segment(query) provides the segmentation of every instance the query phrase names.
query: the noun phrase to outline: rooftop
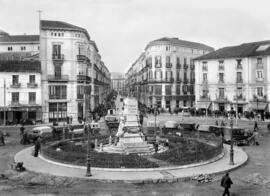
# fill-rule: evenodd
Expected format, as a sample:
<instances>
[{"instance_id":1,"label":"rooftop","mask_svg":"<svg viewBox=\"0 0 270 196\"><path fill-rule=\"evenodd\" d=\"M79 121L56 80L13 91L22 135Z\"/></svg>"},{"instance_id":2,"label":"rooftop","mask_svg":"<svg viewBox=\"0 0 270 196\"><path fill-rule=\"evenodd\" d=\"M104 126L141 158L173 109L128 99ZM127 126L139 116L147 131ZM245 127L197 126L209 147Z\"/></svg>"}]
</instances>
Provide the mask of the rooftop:
<instances>
[{"instance_id":1,"label":"rooftop","mask_svg":"<svg viewBox=\"0 0 270 196\"><path fill-rule=\"evenodd\" d=\"M270 40L266 40L266 41L253 42L249 43L244 43L240 45L236 46L231 46L222 48L217 50L201 56L195 59L198 60L216 59L229 58L239 58L252 56L269 55L270 55Z\"/></svg>"},{"instance_id":2,"label":"rooftop","mask_svg":"<svg viewBox=\"0 0 270 196\"><path fill-rule=\"evenodd\" d=\"M90 40L90 37L86 29L70 24L65 22L59 21L41 20L41 29L44 30L60 30L75 31L79 31L85 33L88 39Z\"/></svg>"},{"instance_id":3,"label":"rooftop","mask_svg":"<svg viewBox=\"0 0 270 196\"><path fill-rule=\"evenodd\" d=\"M39 41L39 35L8 35L0 37L0 44L3 43L38 43Z\"/></svg>"},{"instance_id":4,"label":"rooftop","mask_svg":"<svg viewBox=\"0 0 270 196\"><path fill-rule=\"evenodd\" d=\"M40 61L0 61L0 72L28 72L41 73L41 66Z\"/></svg>"},{"instance_id":5,"label":"rooftop","mask_svg":"<svg viewBox=\"0 0 270 196\"><path fill-rule=\"evenodd\" d=\"M211 47L204 44L183 40L178 39L180 38L172 38L164 37L150 42L146 47L145 49L146 51L148 47L160 44L167 44L180 46L189 48L205 50L209 51L213 51L215 49Z\"/></svg>"}]
</instances>

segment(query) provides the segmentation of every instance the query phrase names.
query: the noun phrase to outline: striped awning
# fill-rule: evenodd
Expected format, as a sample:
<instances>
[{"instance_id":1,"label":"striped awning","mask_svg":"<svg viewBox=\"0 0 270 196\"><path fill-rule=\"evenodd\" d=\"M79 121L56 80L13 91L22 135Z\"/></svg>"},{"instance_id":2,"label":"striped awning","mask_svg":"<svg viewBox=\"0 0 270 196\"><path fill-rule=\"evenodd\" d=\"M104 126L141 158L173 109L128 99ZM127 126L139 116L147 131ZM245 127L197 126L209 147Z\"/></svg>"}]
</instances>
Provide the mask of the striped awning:
<instances>
[{"instance_id":1,"label":"striped awning","mask_svg":"<svg viewBox=\"0 0 270 196\"><path fill-rule=\"evenodd\" d=\"M250 102L250 107L248 107L252 110L265 110L268 104L269 103L263 102L252 102L251 104Z\"/></svg>"},{"instance_id":2,"label":"striped awning","mask_svg":"<svg viewBox=\"0 0 270 196\"><path fill-rule=\"evenodd\" d=\"M196 108L199 109L208 109L210 107L211 103L210 101L198 101L196 104Z\"/></svg>"}]
</instances>

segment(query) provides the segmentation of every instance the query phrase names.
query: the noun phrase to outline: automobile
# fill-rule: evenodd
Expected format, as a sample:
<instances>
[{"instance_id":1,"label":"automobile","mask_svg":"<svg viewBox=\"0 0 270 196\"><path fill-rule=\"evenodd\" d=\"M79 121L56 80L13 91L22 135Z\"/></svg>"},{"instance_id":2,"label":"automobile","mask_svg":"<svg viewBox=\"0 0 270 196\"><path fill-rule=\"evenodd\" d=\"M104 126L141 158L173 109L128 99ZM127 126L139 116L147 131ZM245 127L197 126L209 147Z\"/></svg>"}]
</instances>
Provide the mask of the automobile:
<instances>
[{"instance_id":1,"label":"automobile","mask_svg":"<svg viewBox=\"0 0 270 196\"><path fill-rule=\"evenodd\" d=\"M35 125L36 123L34 120L30 119L24 119L20 121L22 122L21 123L25 125Z\"/></svg>"},{"instance_id":2,"label":"automobile","mask_svg":"<svg viewBox=\"0 0 270 196\"><path fill-rule=\"evenodd\" d=\"M34 127L34 128L26 132L28 140L30 141L34 141L35 140L39 137L44 138L48 138L52 137L52 135L53 127L49 126L37 126L39 127Z\"/></svg>"},{"instance_id":3,"label":"automobile","mask_svg":"<svg viewBox=\"0 0 270 196\"><path fill-rule=\"evenodd\" d=\"M184 107L183 106L182 111L180 114L183 116L184 116L188 117L191 116L190 109L188 107Z\"/></svg>"}]
</instances>

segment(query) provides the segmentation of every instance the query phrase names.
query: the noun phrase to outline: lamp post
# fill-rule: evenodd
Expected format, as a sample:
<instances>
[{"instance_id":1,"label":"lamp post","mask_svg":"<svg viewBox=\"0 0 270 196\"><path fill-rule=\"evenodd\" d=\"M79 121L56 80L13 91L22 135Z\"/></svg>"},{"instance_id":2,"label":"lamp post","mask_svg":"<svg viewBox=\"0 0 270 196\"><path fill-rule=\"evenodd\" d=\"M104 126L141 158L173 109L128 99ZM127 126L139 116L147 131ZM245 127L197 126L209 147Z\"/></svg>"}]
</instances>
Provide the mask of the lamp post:
<instances>
[{"instance_id":1,"label":"lamp post","mask_svg":"<svg viewBox=\"0 0 270 196\"><path fill-rule=\"evenodd\" d=\"M230 120L231 134L230 149L230 163L228 164L233 165L234 165L234 157L233 142L233 121L234 113L233 115L234 110L233 112L233 107L231 107L230 116Z\"/></svg>"},{"instance_id":2,"label":"lamp post","mask_svg":"<svg viewBox=\"0 0 270 196\"><path fill-rule=\"evenodd\" d=\"M154 128L155 134L157 136L156 126L156 122L157 110L157 106L155 104L154 112L154 116L155 128L154 126L155 130Z\"/></svg>"},{"instance_id":3,"label":"lamp post","mask_svg":"<svg viewBox=\"0 0 270 196\"><path fill-rule=\"evenodd\" d=\"M86 165L87 167L86 176L88 177L92 176L91 172L91 168L90 155L90 133L92 130L91 131L91 126L92 125L88 124L87 129L87 141L88 139L87 144L87 161Z\"/></svg>"}]
</instances>

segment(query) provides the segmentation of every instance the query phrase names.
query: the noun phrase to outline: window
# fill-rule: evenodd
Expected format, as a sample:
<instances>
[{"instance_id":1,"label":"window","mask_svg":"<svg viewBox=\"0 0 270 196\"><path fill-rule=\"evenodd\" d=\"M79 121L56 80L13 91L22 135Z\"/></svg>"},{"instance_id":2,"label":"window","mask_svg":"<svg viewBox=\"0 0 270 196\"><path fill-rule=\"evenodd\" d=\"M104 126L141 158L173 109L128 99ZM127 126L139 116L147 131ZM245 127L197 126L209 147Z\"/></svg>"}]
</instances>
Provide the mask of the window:
<instances>
[{"instance_id":1,"label":"window","mask_svg":"<svg viewBox=\"0 0 270 196\"><path fill-rule=\"evenodd\" d=\"M179 100L176 100L176 108L179 108Z\"/></svg>"},{"instance_id":2,"label":"window","mask_svg":"<svg viewBox=\"0 0 270 196\"><path fill-rule=\"evenodd\" d=\"M219 73L219 82L224 83L224 73Z\"/></svg>"},{"instance_id":3,"label":"window","mask_svg":"<svg viewBox=\"0 0 270 196\"><path fill-rule=\"evenodd\" d=\"M171 81L172 79L172 71L166 71L166 81Z\"/></svg>"},{"instance_id":4,"label":"window","mask_svg":"<svg viewBox=\"0 0 270 196\"><path fill-rule=\"evenodd\" d=\"M224 97L224 88L219 88L219 98L220 98L224 99L225 95Z\"/></svg>"},{"instance_id":5,"label":"window","mask_svg":"<svg viewBox=\"0 0 270 196\"><path fill-rule=\"evenodd\" d=\"M180 81L180 71L177 71L176 73L177 81Z\"/></svg>"},{"instance_id":6,"label":"window","mask_svg":"<svg viewBox=\"0 0 270 196\"><path fill-rule=\"evenodd\" d=\"M187 59L188 58L184 57L184 65L188 64L187 63Z\"/></svg>"},{"instance_id":7,"label":"window","mask_svg":"<svg viewBox=\"0 0 270 196\"><path fill-rule=\"evenodd\" d=\"M146 61L146 66L152 68L152 57L151 56L147 58Z\"/></svg>"},{"instance_id":8,"label":"window","mask_svg":"<svg viewBox=\"0 0 270 196\"><path fill-rule=\"evenodd\" d=\"M52 99L66 99L67 95L66 86L64 86L60 85L62 86L52 85L50 86L49 87L49 98Z\"/></svg>"},{"instance_id":9,"label":"window","mask_svg":"<svg viewBox=\"0 0 270 196\"><path fill-rule=\"evenodd\" d=\"M242 87L238 87L237 90L237 96L238 98L242 98L243 94L243 90Z\"/></svg>"},{"instance_id":10,"label":"window","mask_svg":"<svg viewBox=\"0 0 270 196\"><path fill-rule=\"evenodd\" d=\"M176 67L177 69L181 69L180 57L177 57L176 62Z\"/></svg>"},{"instance_id":11,"label":"window","mask_svg":"<svg viewBox=\"0 0 270 196\"><path fill-rule=\"evenodd\" d=\"M257 95L260 97L264 96L263 95L263 87L257 87Z\"/></svg>"},{"instance_id":12,"label":"window","mask_svg":"<svg viewBox=\"0 0 270 196\"><path fill-rule=\"evenodd\" d=\"M29 78L29 83L35 83L35 75L30 75Z\"/></svg>"},{"instance_id":13,"label":"window","mask_svg":"<svg viewBox=\"0 0 270 196\"><path fill-rule=\"evenodd\" d=\"M25 46L21 46L21 51L25 51L26 49L26 47Z\"/></svg>"},{"instance_id":14,"label":"window","mask_svg":"<svg viewBox=\"0 0 270 196\"><path fill-rule=\"evenodd\" d=\"M56 77L61 78L61 74L62 76L61 71L61 66L56 66L54 67L55 69L55 77L58 78Z\"/></svg>"},{"instance_id":15,"label":"window","mask_svg":"<svg viewBox=\"0 0 270 196\"><path fill-rule=\"evenodd\" d=\"M166 46L166 51L169 51L170 50L170 46Z\"/></svg>"},{"instance_id":16,"label":"window","mask_svg":"<svg viewBox=\"0 0 270 196\"><path fill-rule=\"evenodd\" d=\"M202 69L204 71L208 71L207 62L203 62Z\"/></svg>"},{"instance_id":17,"label":"window","mask_svg":"<svg viewBox=\"0 0 270 196\"><path fill-rule=\"evenodd\" d=\"M170 85L166 85L165 88L165 95L171 95L172 93L171 88L173 87Z\"/></svg>"},{"instance_id":18,"label":"window","mask_svg":"<svg viewBox=\"0 0 270 196\"><path fill-rule=\"evenodd\" d=\"M242 72L237 72L237 82L243 82L242 76Z\"/></svg>"},{"instance_id":19,"label":"window","mask_svg":"<svg viewBox=\"0 0 270 196\"><path fill-rule=\"evenodd\" d=\"M77 99L83 99L84 97L84 86L80 85L78 85L77 88Z\"/></svg>"},{"instance_id":20,"label":"window","mask_svg":"<svg viewBox=\"0 0 270 196\"><path fill-rule=\"evenodd\" d=\"M262 58L260 57L258 58L257 59L257 64L262 64Z\"/></svg>"},{"instance_id":21,"label":"window","mask_svg":"<svg viewBox=\"0 0 270 196\"><path fill-rule=\"evenodd\" d=\"M171 68L172 66L170 60L170 56L166 56L166 68Z\"/></svg>"},{"instance_id":22,"label":"window","mask_svg":"<svg viewBox=\"0 0 270 196\"><path fill-rule=\"evenodd\" d=\"M12 92L12 102L15 103L19 103L19 92Z\"/></svg>"},{"instance_id":23,"label":"window","mask_svg":"<svg viewBox=\"0 0 270 196\"><path fill-rule=\"evenodd\" d=\"M29 104L35 104L36 102L36 92L29 92Z\"/></svg>"},{"instance_id":24,"label":"window","mask_svg":"<svg viewBox=\"0 0 270 196\"><path fill-rule=\"evenodd\" d=\"M184 75L184 81L187 81L187 72L185 70Z\"/></svg>"},{"instance_id":25,"label":"window","mask_svg":"<svg viewBox=\"0 0 270 196\"><path fill-rule=\"evenodd\" d=\"M176 95L180 95L180 85L176 85Z\"/></svg>"},{"instance_id":26,"label":"window","mask_svg":"<svg viewBox=\"0 0 270 196\"><path fill-rule=\"evenodd\" d=\"M53 47L53 52L52 50L53 54L53 59L61 59L61 45L59 44L54 44Z\"/></svg>"},{"instance_id":27,"label":"window","mask_svg":"<svg viewBox=\"0 0 270 196\"><path fill-rule=\"evenodd\" d=\"M208 90L205 90L205 88L202 92L203 96L203 98L207 98L208 96Z\"/></svg>"},{"instance_id":28,"label":"window","mask_svg":"<svg viewBox=\"0 0 270 196\"><path fill-rule=\"evenodd\" d=\"M257 70L256 73L256 79L258 80L262 80L263 78L263 71L259 70Z\"/></svg>"},{"instance_id":29,"label":"window","mask_svg":"<svg viewBox=\"0 0 270 196\"><path fill-rule=\"evenodd\" d=\"M61 120L61 121L66 119L67 115L67 103L49 103L49 121L51 122L57 120L55 119Z\"/></svg>"},{"instance_id":30,"label":"window","mask_svg":"<svg viewBox=\"0 0 270 196\"><path fill-rule=\"evenodd\" d=\"M162 85L155 85L155 95L162 95Z\"/></svg>"},{"instance_id":31,"label":"window","mask_svg":"<svg viewBox=\"0 0 270 196\"><path fill-rule=\"evenodd\" d=\"M11 47L12 46L8 47L8 51L12 51L14 49Z\"/></svg>"},{"instance_id":32,"label":"window","mask_svg":"<svg viewBox=\"0 0 270 196\"><path fill-rule=\"evenodd\" d=\"M153 79L153 73L150 69L149 74L149 79Z\"/></svg>"},{"instance_id":33,"label":"window","mask_svg":"<svg viewBox=\"0 0 270 196\"><path fill-rule=\"evenodd\" d=\"M190 87L190 94L192 94L193 96L194 92L194 86L192 84Z\"/></svg>"},{"instance_id":34,"label":"window","mask_svg":"<svg viewBox=\"0 0 270 196\"><path fill-rule=\"evenodd\" d=\"M155 79L161 80L162 78L162 71L155 71Z\"/></svg>"},{"instance_id":35,"label":"window","mask_svg":"<svg viewBox=\"0 0 270 196\"><path fill-rule=\"evenodd\" d=\"M192 71L190 73L190 79L193 84L195 81L195 73L196 72Z\"/></svg>"},{"instance_id":36,"label":"window","mask_svg":"<svg viewBox=\"0 0 270 196\"><path fill-rule=\"evenodd\" d=\"M224 70L224 62L225 61L221 60L219 62L219 69L220 71Z\"/></svg>"},{"instance_id":37,"label":"window","mask_svg":"<svg viewBox=\"0 0 270 196\"><path fill-rule=\"evenodd\" d=\"M166 101L166 108L170 108L170 101Z\"/></svg>"},{"instance_id":38,"label":"window","mask_svg":"<svg viewBox=\"0 0 270 196\"><path fill-rule=\"evenodd\" d=\"M242 69L242 59L238 59L236 60L237 62L237 69Z\"/></svg>"},{"instance_id":39,"label":"window","mask_svg":"<svg viewBox=\"0 0 270 196\"><path fill-rule=\"evenodd\" d=\"M207 73L203 73L203 82L207 82Z\"/></svg>"},{"instance_id":40,"label":"window","mask_svg":"<svg viewBox=\"0 0 270 196\"><path fill-rule=\"evenodd\" d=\"M155 67L158 68L162 67L161 56L155 56Z\"/></svg>"},{"instance_id":41,"label":"window","mask_svg":"<svg viewBox=\"0 0 270 196\"><path fill-rule=\"evenodd\" d=\"M183 85L183 94L186 95L188 90L188 86L187 85Z\"/></svg>"},{"instance_id":42,"label":"window","mask_svg":"<svg viewBox=\"0 0 270 196\"><path fill-rule=\"evenodd\" d=\"M19 75L13 75L12 78L12 84L15 85L19 84Z\"/></svg>"}]
</instances>

